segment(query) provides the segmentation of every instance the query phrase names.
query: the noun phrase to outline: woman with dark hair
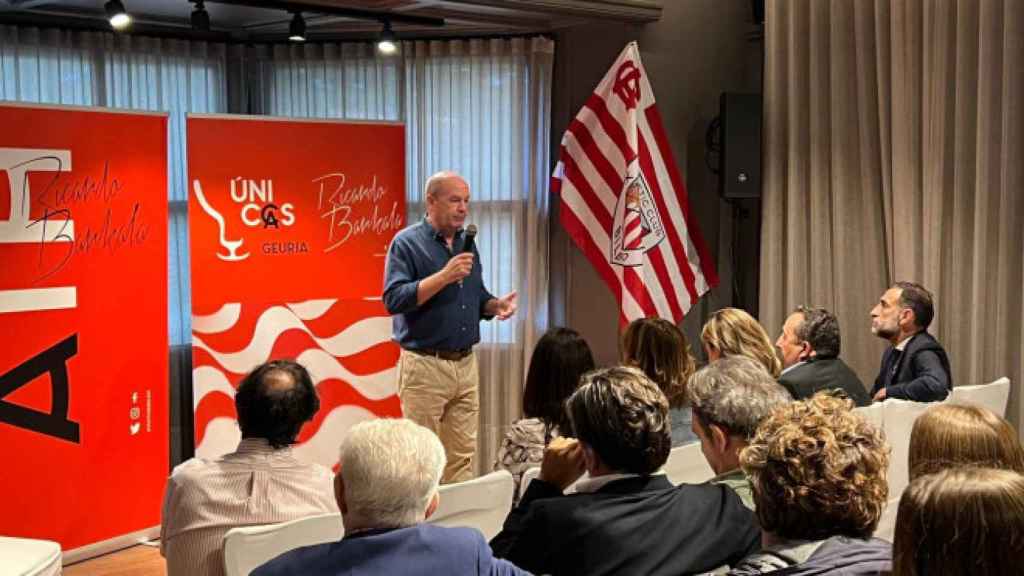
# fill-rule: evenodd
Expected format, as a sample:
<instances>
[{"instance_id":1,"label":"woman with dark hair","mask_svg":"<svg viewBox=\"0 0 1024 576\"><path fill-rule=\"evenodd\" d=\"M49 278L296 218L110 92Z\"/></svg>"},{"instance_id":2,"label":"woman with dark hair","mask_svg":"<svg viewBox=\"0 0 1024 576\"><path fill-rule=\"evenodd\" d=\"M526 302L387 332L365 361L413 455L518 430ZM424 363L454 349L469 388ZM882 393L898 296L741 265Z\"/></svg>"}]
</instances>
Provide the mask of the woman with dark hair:
<instances>
[{"instance_id":1,"label":"woman with dark hair","mask_svg":"<svg viewBox=\"0 0 1024 576\"><path fill-rule=\"evenodd\" d=\"M506 433L494 464L495 471L502 468L509 470L515 478L517 499L522 475L529 468L539 466L542 460L544 449L553 438L565 434L572 433L562 404L579 385L581 376L595 367L591 351L585 340L573 329L555 327L545 333L538 342L532 355L525 384L523 403L524 418L514 422Z\"/></svg>"},{"instance_id":2,"label":"woman with dark hair","mask_svg":"<svg viewBox=\"0 0 1024 576\"><path fill-rule=\"evenodd\" d=\"M1024 476L1010 470L966 466L949 468L936 473L923 475L912 481L900 499L893 548L893 576L948 576L969 574L973 576L1008 576L1021 574L1021 561L1024 557Z\"/></svg>"},{"instance_id":3,"label":"woman with dark hair","mask_svg":"<svg viewBox=\"0 0 1024 576\"><path fill-rule=\"evenodd\" d=\"M687 339L675 324L662 318L641 318L630 323L623 336L622 351L623 364L641 369L665 394L670 406L672 445L677 446L699 440L691 428L691 411L686 402L686 383L695 370L696 362L691 354Z\"/></svg>"}]
</instances>

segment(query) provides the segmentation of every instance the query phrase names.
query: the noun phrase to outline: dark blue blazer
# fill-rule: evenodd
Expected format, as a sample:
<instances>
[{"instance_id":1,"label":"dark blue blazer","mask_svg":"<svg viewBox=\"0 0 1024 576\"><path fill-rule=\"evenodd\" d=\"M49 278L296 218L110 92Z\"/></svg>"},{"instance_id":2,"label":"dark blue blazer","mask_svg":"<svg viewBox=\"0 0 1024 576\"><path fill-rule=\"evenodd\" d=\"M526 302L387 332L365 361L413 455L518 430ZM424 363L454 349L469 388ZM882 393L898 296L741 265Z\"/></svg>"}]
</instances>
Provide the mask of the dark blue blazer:
<instances>
[{"instance_id":1,"label":"dark blue blazer","mask_svg":"<svg viewBox=\"0 0 1024 576\"><path fill-rule=\"evenodd\" d=\"M449 528L425 524L390 530L375 530L356 533L336 542L314 545L286 552L254 570L250 576L283 576L287 575L324 576L399 575L408 576L520 576L529 574L506 561L493 558L490 548L479 531L468 528Z\"/></svg>"},{"instance_id":2,"label":"dark blue blazer","mask_svg":"<svg viewBox=\"0 0 1024 576\"><path fill-rule=\"evenodd\" d=\"M950 365L946 352L935 338L926 332L919 332L912 337L894 365L893 356L896 348L889 346L883 354L880 370L871 393L873 397L881 388L887 388L886 397L923 402L943 401L953 387Z\"/></svg>"}]
</instances>

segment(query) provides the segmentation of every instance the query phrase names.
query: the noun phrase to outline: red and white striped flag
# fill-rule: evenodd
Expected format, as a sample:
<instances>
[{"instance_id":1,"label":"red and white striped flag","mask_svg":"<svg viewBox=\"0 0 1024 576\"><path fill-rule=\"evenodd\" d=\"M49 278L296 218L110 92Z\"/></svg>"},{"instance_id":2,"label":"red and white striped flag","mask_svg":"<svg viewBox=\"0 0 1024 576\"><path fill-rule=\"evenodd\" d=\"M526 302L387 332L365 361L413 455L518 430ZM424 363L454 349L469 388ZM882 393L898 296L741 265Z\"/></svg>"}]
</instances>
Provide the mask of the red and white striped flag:
<instances>
[{"instance_id":1,"label":"red and white striped flag","mask_svg":"<svg viewBox=\"0 0 1024 576\"><path fill-rule=\"evenodd\" d=\"M689 209L686 191L664 130L651 86L640 59L636 42L627 45L568 128L562 139L559 161L552 177L552 190L561 195L560 221L579 248L583 251L615 295L620 305L620 321L623 325L640 317L661 317L678 323L698 298L719 282L705 242Z\"/></svg>"}]
</instances>

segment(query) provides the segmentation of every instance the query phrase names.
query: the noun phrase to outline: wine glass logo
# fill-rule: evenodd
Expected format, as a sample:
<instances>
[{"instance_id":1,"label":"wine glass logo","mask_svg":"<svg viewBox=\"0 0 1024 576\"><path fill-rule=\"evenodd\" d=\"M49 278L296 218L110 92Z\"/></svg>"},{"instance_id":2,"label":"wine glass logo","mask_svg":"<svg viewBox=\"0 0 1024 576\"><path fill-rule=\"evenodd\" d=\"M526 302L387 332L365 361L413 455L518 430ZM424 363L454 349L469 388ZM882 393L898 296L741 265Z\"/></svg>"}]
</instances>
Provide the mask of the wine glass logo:
<instances>
[{"instance_id":1,"label":"wine glass logo","mask_svg":"<svg viewBox=\"0 0 1024 576\"><path fill-rule=\"evenodd\" d=\"M217 253L217 257L226 261L237 261L242 260L248 257L250 253L238 254L237 250L243 245L244 239L232 240L228 240L226 234L226 224L224 218L205 198L200 182L197 179L193 181L193 190L203 210L212 218L217 222L219 231L219 242L228 252L227 254Z\"/></svg>"}]
</instances>

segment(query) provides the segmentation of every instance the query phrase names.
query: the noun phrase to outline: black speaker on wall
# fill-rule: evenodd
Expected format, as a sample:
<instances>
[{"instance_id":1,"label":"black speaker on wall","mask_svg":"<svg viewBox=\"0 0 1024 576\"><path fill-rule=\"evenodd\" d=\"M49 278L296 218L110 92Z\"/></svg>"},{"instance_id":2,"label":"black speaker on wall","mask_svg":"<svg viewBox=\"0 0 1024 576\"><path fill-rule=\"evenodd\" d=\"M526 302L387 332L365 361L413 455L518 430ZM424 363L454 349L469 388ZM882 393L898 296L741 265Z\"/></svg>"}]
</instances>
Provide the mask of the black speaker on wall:
<instances>
[{"instance_id":1,"label":"black speaker on wall","mask_svg":"<svg viewBox=\"0 0 1024 576\"><path fill-rule=\"evenodd\" d=\"M731 93L721 93L720 102L720 145L719 166L720 192L722 196L729 199L748 198L759 198L761 193L761 145L762 103L761 94Z\"/></svg>"}]
</instances>

